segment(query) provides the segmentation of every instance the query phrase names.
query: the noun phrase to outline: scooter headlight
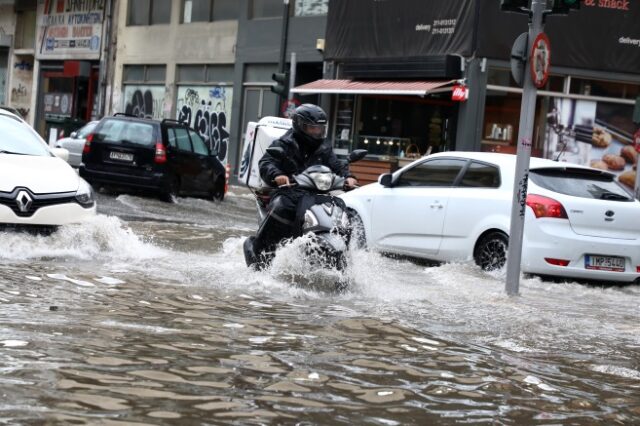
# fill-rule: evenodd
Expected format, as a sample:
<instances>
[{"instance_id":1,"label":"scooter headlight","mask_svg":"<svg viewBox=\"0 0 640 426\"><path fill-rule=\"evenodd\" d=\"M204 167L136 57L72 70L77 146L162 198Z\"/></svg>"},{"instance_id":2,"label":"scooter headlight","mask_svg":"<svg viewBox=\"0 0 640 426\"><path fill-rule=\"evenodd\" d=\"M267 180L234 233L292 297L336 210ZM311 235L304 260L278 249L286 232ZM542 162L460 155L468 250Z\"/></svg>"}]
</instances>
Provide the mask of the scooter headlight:
<instances>
[{"instance_id":1,"label":"scooter headlight","mask_svg":"<svg viewBox=\"0 0 640 426\"><path fill-rule=\"evenodd\" d=\"M314 213L309 210L305 211L303 228L304 229L312 228L318 225L319 223Z\"/></svg>"},{"instance_id":2,"label":"scooter headlight","mask_svg":"<svg viewBox=\"0 0 640 426\"><path fill-rule=\"evenodd\" d=\"M315 172L309 174L314 183L318 190L322 191L326 191L330 189L332 185L333 176L332 173L327 173Z\"/></svg>"}]
</instances>

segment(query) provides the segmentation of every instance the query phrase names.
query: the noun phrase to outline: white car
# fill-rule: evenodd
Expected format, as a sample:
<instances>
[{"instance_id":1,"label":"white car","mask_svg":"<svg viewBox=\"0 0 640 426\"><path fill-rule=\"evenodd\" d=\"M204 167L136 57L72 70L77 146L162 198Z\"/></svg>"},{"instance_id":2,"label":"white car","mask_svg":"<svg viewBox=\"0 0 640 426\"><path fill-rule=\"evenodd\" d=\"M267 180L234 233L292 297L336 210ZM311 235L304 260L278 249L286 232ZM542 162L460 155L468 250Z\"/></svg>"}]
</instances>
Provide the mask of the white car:
<instances>
[{"instance_id":1,"label":"white car","mask_svg":"<svg viewBox=\"0 0 640 426\"><path fill-rule=\"evenodd\" d=\"M57 156L65 157L68 153L63 149L50 149L41 137L24 120L9 112L0 109L0 225L34 225L55 226L82 221L95 215L96 207L91 186L79 176L76 172L64 159Z\"/></svg>"},{"instance_id":2,"label":"white car","mask_svg":"<svg viewBox=\"0 0 640 426\"><path fill-rule=\"evenodd\" d=\"M445 152L424 157L391 174L381 175L379 181L341 195L354 216L354 225L362 228L365 244L379 251L444 262L474 260L483 270L502 269L506 261L516 155L475 152ZM613 174L601 170L538 158L531 158L527 193L521 270L525 273L581 279L628 282L640 281L640 203L616 181Z\"/></svg>"},{"instance_id":3,"label":"white car","mask_svg":"<svg viewBox=\"0 0 640 426\"><path fill-rule=\"evenodd\" d=\"M86 138L93 130L99 121L90 121L77 131L71 133L69 137L61 138L54 143L57 148L63 148L69 151L68 163L74 167L79 167L82 162L82 153L86 142Z\"/></svg>"}]
</instances>

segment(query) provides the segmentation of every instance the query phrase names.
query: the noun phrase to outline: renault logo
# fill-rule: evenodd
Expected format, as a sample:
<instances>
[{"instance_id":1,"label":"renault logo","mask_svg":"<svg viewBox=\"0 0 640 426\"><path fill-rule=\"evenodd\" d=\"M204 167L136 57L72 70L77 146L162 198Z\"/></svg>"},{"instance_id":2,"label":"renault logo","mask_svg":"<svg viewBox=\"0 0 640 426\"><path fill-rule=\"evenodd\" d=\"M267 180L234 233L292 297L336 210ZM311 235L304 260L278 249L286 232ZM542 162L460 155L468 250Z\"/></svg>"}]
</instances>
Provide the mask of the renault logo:
<instances>
[{"instance_id":1,"label":"renault logo","mask_svg":"<svg viewBox=\"0 0 640 426\"><path fill-rule=\"evenodd\" d=\"M20 212L24 213L28 212L31 207L33 200L31 196L26 192L26 191L23 190L19 191L16 197L16 203L20 211Z\"/></svg>"}]
</instances>

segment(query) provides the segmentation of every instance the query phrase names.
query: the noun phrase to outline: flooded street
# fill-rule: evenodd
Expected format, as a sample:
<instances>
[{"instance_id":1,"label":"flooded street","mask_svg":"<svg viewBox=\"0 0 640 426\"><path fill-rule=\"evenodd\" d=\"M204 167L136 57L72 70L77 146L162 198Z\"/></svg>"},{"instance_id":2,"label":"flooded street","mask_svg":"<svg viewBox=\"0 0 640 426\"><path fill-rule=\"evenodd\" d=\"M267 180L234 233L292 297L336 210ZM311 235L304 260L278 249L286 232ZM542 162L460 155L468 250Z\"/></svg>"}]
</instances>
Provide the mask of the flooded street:
<instances>
[{"instance_id":1,"label":"flooded street","mask_svg":"<svg viewBox=\"0 0 640 426\"><path fill-rule=\"evenodd\" d=\"M640 424L640 286L600 287L523 278L520 297L510 298L504 294L504 272L490 275L470 263L428 267L363 251L354 252L346 273L352 284L345 293L326 292L315 285L330 278L309 270L292 246L279 251L270 270L257 272L245 268L242 240L256 230L256 213L251 195L235 187L222 203L180 197L175 205L136 195L98 195L98 216L90 223L64 227L48 237L0 231L0 425L75 424L126 425L289 424L357 424L380 425L484 423L520 425Z\"/></svg>"}]
</instances>

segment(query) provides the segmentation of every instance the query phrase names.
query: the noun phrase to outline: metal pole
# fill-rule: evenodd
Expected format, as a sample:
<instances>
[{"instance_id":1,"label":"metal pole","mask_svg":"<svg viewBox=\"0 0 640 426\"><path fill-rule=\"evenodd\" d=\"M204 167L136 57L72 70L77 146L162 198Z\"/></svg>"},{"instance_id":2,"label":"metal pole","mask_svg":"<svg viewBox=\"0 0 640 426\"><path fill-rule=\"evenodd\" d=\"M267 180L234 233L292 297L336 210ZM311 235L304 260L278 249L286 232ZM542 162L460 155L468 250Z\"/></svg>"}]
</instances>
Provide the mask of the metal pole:
<instances>
[{"instance_id":1,"label":"metal pole","mask_svg":"<svg viewBox=\"0 0 640 426\"><path fill-rule=\"evenodd\" d=\"M282 19L281 42L278 69L278 73L284 73L285 69L285 64L287 45L288 34L289 14L289 0L283 0L283 15ZM280 107L281 103L284 99L278 94L276 101L276 115L280 115Z\"/></svg>"},{"instance_id":2,"label":"metal pole","mask_svg":"<svg viewBox=\"0 0 640 426\"><path fill-rule=\"evenodd\" d=\"M288 101L291 101L293 99L293 95L292 90L295 86L296 72L296 64L297 66L296 53L291 51L290 68L289 86L288 95Z\"/></svg>"},{"instance_id":3,"label":"metal pole","mask_svg":"<svg viewBox=\"0 0 640 426\"><path fill-rule=\"evenodd\" d=\"M546 0L532 0L531 9L532 13L529 25L529 36L525 67L525 71L518 139L517 154L511 215L509 244L507 262L506 291L509 296L518 295L522 252L522 247L527 190L533 131L537 90L534 84L529 70L530 54L532 50L532 45L537 36L543 29L543 13L546 7Z\"/></svg>"}]
</instances>

